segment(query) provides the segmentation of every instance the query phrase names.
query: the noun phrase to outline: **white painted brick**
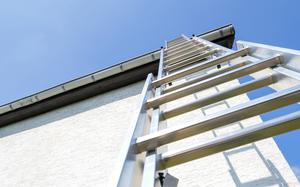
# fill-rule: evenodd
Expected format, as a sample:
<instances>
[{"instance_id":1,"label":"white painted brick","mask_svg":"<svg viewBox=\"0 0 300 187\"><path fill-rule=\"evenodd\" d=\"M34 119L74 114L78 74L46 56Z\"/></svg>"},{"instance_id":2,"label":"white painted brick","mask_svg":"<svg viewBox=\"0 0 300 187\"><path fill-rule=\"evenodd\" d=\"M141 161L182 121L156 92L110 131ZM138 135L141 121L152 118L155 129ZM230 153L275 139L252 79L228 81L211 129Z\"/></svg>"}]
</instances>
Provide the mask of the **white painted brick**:
<instances>
[{"instance_id":1,"label":"white painted brick","mask_svg":"<svg viewBox=\"0 0 300 187\"><path fill-rule=\"evenodd\" d=\"M138 95L143 85L141 82L88 99L29 119L0 128L0 181L1 186L106 186L113 171L123 140L126 135L132 115L135 111ZM206 187L242 186L249 184L253 186L279 186L284 183L293 186L299 186L298 181L272 138L269 138L258 142L240 147L170 168L167 171L179 179L179 186ZM240 130L240 124L234 123L221 128L194 136L180 141L169 144L168 149L172 150L214 139L216 135L221 136ZM215 105L208 106L167 120L167 127L180 125L204 118L203 110L208 115L225 110L227 106L221 102L219 106ZM216 88L211 88L166 104L165 108L172 108L195 100L216 92ZM227 104L231 107L249 100L245 94L241 96L227 100ZM261 119L256 116L241 121L241 125L245 128L260 123ZM236 85L239 81L235 80L217 87L221 90ZM248 145L257 148L245 149ZM97 78L105 78L104 73ZM235 172L238 178L233 177ZM116 72L122 70L117 68ZM54 93L61 91L57 89ZM274 167L270 167L270 162Z\"/></svg>"},{"instance_id":2,"label":"white painted brick","mask_svg":"<svg viewBox=\"0 0 300 187\"><path fill-rule=\"evenodd\" d=\"M128 128L130 124L132 113L134 113L139 95L144 82L141 82L88 99L29 119L0 128L0 163L0 187L13 186L89 186L106 186L116 163L123 140L127 133Z\"/></svg>"}]
</instances>

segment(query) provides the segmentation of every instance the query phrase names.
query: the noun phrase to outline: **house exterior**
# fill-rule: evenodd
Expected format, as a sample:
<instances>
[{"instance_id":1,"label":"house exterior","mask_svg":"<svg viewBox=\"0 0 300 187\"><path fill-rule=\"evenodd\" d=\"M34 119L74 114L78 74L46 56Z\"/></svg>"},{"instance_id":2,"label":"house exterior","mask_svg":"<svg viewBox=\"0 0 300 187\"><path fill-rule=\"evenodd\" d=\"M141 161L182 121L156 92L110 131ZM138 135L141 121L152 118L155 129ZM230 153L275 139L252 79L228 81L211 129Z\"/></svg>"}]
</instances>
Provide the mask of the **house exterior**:
<instances>
[{"instance_id":1,"label":"house exterior","mask_svg":"<svg viewBox=\"0 0 300 187\"><path fill-rule=\"evenodd\" d=\"M116 170L124 140L128 135L128 131L133 119L148 72L156 75L160 56L158 50L151 52L129 60L116 65L55 87L0 107L0 163L0 186L108 186L113 174ZM178 186L242 186L300 186L298 181L287 162L272 138L263 140L169 168L166 172L178 179ZM168 127L199 119L203 117L250 100L245 93L215 104L204 107L168 120L164 123ZM262 121L258 115L236 123L179 141L168 145L167 150L174 150L198 142L204 142L231 132L257 124ZM235 31L231 24L199 35L200 37L228 48L232 47ZM165 107L169 108L221 91L229 86L241 84L236 78L235 80L222 84L173 102L167 103Z\"/></svg>"}]
</instances>

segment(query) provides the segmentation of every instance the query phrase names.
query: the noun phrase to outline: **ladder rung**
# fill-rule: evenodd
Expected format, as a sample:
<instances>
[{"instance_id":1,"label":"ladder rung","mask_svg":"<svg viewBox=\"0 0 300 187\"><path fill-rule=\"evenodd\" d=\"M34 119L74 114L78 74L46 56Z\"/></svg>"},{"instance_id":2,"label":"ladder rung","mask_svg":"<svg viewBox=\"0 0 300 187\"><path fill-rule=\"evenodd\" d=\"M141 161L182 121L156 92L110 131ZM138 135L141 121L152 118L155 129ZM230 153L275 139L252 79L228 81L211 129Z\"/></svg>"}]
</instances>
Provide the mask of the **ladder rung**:
<instances>
[{"instance_id":1,"label":"ladder rung","mask_svg":"<svg viewBox=\"0 0 300 187\"><path fill-rule=\"evenodd\" d=\"M206 45L203 43L196 43L192 41L187 41L189 42L185 43L184 44L174 48L166 48L164 51L164 55L170 55L176 52L183 51L185 48L193 46L202 46Z\"/></svg>"},{"instance_id":2,"label":"ladder rung","mask_svg":"<svg viewBox=\"0 0 300 187\"><path fill-rule=\"evenodd\" d=\"M158 162L158 170L167 168L190 161L197 159L217 153L240 146L260 140L274 136L294 130L299 129L300 127L300 112L295 112L290 114L273 119L269 121L264 122L254 126L243 129L231 134L222 137L218 137L208 142L196 145L194 145L178 150L170 151L162 154L161 158Z\"/></svg>"},{"instance_id":3,"label":"ladder rung","mask_svg":"<svg viewBox=\"0 0 300 187\"><path fill-rule=\"evenodd\" d=\"M170 41L169 41L166 43L167 47L171 47L179 44L187 40L183 38L181 38L176 40Z\"/></svg>"},{"instance_id":4,"label":"ladder rung","mask_svg":"<svg viewBox=\"0 0 300 187\"><path fill-rule=\"evenodd\" d=\"M202 55L202 58L200 57L197 59L192 60L194 61L188 60L184 63L178 63L178 66L177 67L171 68L166 69L167 72L168 70L168 74L172 74L177 71L177 72L179 71L187 68L193 66L200 64L205 63L205 61L206 61L213 58L213 54L209 55L203 57Z\"/></svg>"},{"instance_id":5,"label":"ladder rung","mask_svg":"<svg viewBox=\"0 0 300 187\"><path fill-rule=\"evenodd\" d=\"M152 150L160 146L173 142L201 133L229 124L251 117L267 112L271 111L275 109L289 105L300 101L300 85L294 87L264 96L250 101L244 104L241 104L223 111L209 115L201 119L200 121L184 124L179 125L158 131L158 132L146 135L142 137L137 138L136 144L136 152L142 152L148 150Z\"/></svg>"},{"instance_id":6,"label":"ladder rung","mask_svg":"<svg viewBox=\"0 0 300 187\"><path fill-rule=\"evenodd\" d=\"M167 46L173 46L178 44L187 40L186 38L182 37L178 37L178 38L168 41L167 40L167 44L166 42Z\"/></svg>"},{"instance_id":7,"label":"ladder rung","mask_svg":"<svg viewBox=\"0 0 300 187\"><path fill-rule=\"evenodd\" d=\"M274 77L270 76L266 76L259 79L248 82L219 92L197 100L187 104L171 109L166 110L162 112L161 113L161 119L165 120L193 110L212 104L241 94L269 85L275 82L275 81Z\"/></svg>"},{"instance_id":8,"label":"ladder rung","mask_svg":"<svg viewBox=\"0 0 300 187\"><path fill-rule=\"evenodd\" d=\"M205 52L206 53L202 53L196 56L183 60L176 63L172 63L172 64L165 67L164 69L168 71L173 71L195 63L201 61L202 64L203 60L214 54L218 52L218 49L213 49L213 50Z\"/></svg>"},{"instance_id":9,"label":"ladder rung","mask_svg":"<svg viewBox=\"0 0 300 187\"><path fill-rule=\"evenodd\" d=\"M196 49L180 55L176 56L172 58L169 58L169 56L166 60L166 57L164 63L165 65L172 64L173 64L188 58L202 53L206 50L210 48L210 46L204 46L200 48L198 48Z\"/></svg>"},{"instance_id":10,"label":"ladder rung","mask_svg":"<svg viewBox=\"0 0 300 187\"><path fill-rule=\"evenodd\" d=\"M224 73L241 67L247 64L247 62L240 62L240 63L224 68L223 68L212 73L205 74L196 78L192 79L180 84L171 86L164 89L163 92L163 93L167 93L178 89L195 83L199 82L204 80L218 75Z\"/></svg>"},{"instance_id":11,"label":"ladder rung","mask_svg":"<svg viewBox=\"0 0 300 187\"><path fill-rule=\"evenodd\" d=\"M165 63L165 65L166 65L164 69L169 70L171 68L177 67L178 65L183 64L189 63L189 61L197 61L204 58L214 54L218 52L218 49L213 49L209 50L203 49L205 50L198 51L194 53L191 55L181 58L179 58L175 61L169 61L169 63ZM208 48L207 46L204 48Z\"/></svg>"},{"instance_id":12,"label":"ladder rung","mask_svg":"<svg viewBox=\"0 0 300 187\"><path fill-rule=\"evenodd\" d=\"M188 46L186 45L194 44L189 40L185 40L187 41L184 41L178 44L171 46L166 49L164 50L168 52L173 52L179 49L180 48Z\"/></svg>"},{"instance_id":13,"label":"ladder rung","mask_svg":"<svg viewBox=\"0 0 300 187\"><path fill-rule=\"evenodd\" d=\"M172 81L183 77L210 67L214 66L233 59L238 58L238 57L247 55L249 51L249 48L245 48L238 51L219 57L216 58L188 68L184 69L172 74L166 76L160 79L153 81L153 86L156 87L161 86L161 85Z\"/></svg>"},{"instance_id":14,"label":"ladder rung","mask_svg":"<svg viewBox=\"0 0 300 187\"><path fill-rule=\"evenodd\" d=\"M178 51L174 53L168 54L164 53L164 57L165 59L164 64L168 63L168 61L175 59L182 56L187 55L194 52L210 47L212 46L206 45L194 45L187 47L180 51Z\"/></svg>"},{"instance_id":15,"label":"ladder rung","mask_svg":"<svg viewBox=\"0 0 300 187\"><path fill-rule=\"evenodd\" d=\"M167 50L169 49L165 49L164 52L164 57L167 57L178 54L179 52L179 54L184 52L188 48L203 47L204 45L205 44L201 44L189 43L189 44L175 49L170 51Z\"/></svg>"},{"instance_id":16,"label":"ladder rung","mask_svg":"<svg viewBox=\"0 0 300 187\"><path fill-rule=\"evenodd\" d=\"M164 58L169 58L174 56L183 54L189 52L190 50L202 48L204 45L202 44L203 45L197 44L193 45L192 45L182 49L183 50L177 51L175 52L170 54L166 53L164 53Z\"/></svg>"},{"instance_id":17,"label":"ladder rung","mask_svg":"<svg viewBox=\"0 0 300 187\"><path fill-rule=\"evenodd\" d=\"M271 58L257 62L249 64L245 66L219 75L188 86L179 89L162 95L158 97L152 98L148 100L147 105L149 108L154 107L156 107L160 105L191 94L198 92L216 85L224 83L231 80L259 71L266 68L274 66L280 64L280 56L276 56Z\"/></svg>"}]
</instances>

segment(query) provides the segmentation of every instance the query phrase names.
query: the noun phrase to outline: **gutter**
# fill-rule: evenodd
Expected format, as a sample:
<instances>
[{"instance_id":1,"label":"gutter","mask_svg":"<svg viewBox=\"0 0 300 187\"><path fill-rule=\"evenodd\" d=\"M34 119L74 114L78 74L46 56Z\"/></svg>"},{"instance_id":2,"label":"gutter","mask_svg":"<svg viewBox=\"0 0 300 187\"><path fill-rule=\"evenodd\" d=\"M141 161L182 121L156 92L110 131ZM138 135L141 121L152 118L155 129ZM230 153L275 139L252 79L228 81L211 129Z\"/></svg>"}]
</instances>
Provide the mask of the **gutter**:
<instances>
[{"instance_id":1,"label":"gutter","mask_svg":"<svg viewBox=\"0 0 300 187\"><path fill-rule=\"evenodd\" d=\"M139 56L110 67L62 84L43 91L21 99L4 105L0 106L0 126L2 126L34 116L82 100L108 91L145 79L148 73L156 74L160 55L159 53L160 49L150 52ZM231 49L234 38L235 32L232 24L207 32L196 36L217 43Z\"/></svg>"}]
</instances>

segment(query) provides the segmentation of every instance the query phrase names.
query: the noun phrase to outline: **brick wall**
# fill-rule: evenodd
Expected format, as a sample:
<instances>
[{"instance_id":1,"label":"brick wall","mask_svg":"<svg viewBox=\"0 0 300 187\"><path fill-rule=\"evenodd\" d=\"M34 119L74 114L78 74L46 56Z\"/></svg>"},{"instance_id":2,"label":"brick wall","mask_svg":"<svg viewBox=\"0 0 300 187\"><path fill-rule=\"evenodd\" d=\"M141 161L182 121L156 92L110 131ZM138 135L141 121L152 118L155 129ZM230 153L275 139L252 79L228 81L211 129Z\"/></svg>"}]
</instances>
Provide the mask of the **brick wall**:
<instances>
[{"instance_id":1,"label":"brick wall","mask_svg":"<svg viewBox=\"0 0 300 187\"><path fill-rule=\"evenodd\" d=\"M132 117L144 82L139 82L62 108L4 127L0 129L0 186L106 186L112 173L122 145L122 141L126 135ZM254 143L170 168L169 172L179 179L179 186L199 187L208 186L299 186L298 181L272 138ZM209 140L246 127L260 123L261 119L257 116L225 127L173 143L168 146L169 150ZM168 127L185 123L189 121L199 119L206 115L220 111L249 100L245 94L211 106L202 108L171 119L167 121ZM240 83L236 80L181 99L177 101L168 103L166 107L173 107L196 99Z\"/></svg>"},{"instance_id":2,"label":"brick wall","mask_svg":"<svg viewBox=\"0 0 300 187\"><path fill-rule=\"evenodd\" d=\"M0 187L25 186L31 187L60 186L104 186L107 184L122 145L122 140L126 134L132 114L135 110L137 103L138 95L141 91L144 82L140 82L135 84L94 97L26 120L15 123L0 129Z\"/></svg>"}]
</instances>

